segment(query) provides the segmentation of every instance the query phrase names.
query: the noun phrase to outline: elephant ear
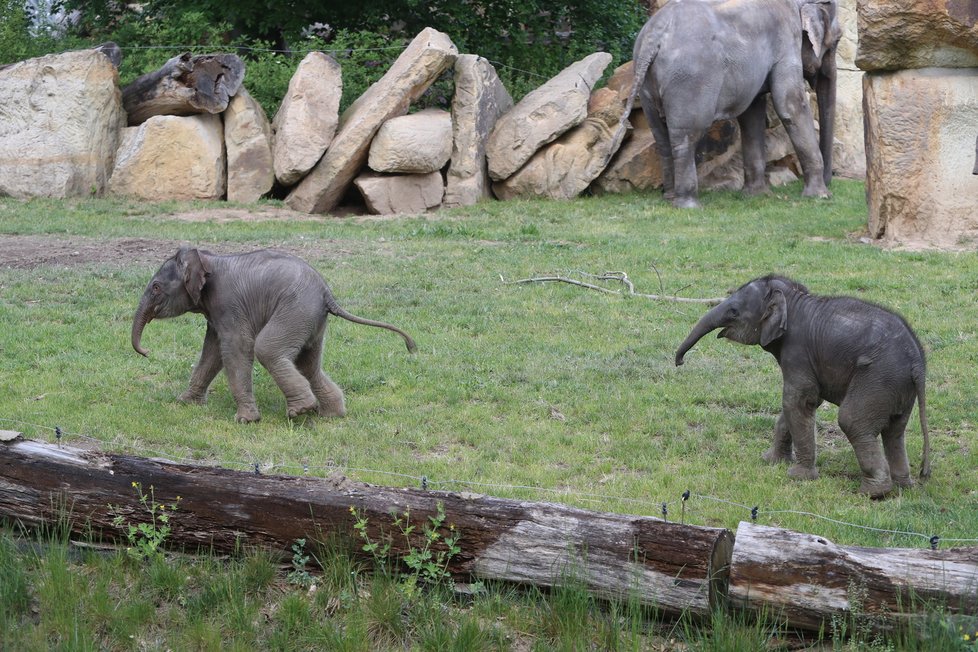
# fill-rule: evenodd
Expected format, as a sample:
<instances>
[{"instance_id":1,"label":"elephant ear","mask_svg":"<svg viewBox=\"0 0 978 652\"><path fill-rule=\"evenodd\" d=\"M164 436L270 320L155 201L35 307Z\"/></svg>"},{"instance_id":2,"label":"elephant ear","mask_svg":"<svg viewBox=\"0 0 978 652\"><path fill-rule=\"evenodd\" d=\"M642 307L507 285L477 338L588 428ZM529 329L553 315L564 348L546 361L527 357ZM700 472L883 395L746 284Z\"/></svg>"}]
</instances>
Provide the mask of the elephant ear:
<instances>
[{"instance_id":1,"label":"elephant ear","mask_svg":"<svg viewBox=\"0 0 978 652\"><path fill-rule=\"evenodd\" d=\"M807 36L817 60L821 61L823 55L835 45L841 36L841 28L836 22L834 2L828 2L824 0L811 0L801 6L801 19L803 31Z\"/></svg>"},{"instance_id":2,"label":"elephant ear","mask_svg":"<svg viewBox=\"0 0 978 652\"><path fill-rule=\"evenodd\" d=\"M761 320L760 346L766 346L782 337L787 329L787 309L785 296L781 290L775 288L770 295Z\"/></svg>"},{"instance_id":3,"label":"elephant ear","mask_svg":"<svg viewBox=\"0 0 978 652\"><path fill-rule=\"evenodd\" d=\"M177 263L182 271L184 287L191 298L194 305L199 305L202 291L207 277L210 273L210 267L197 249L181 248L177 255Z\"/></svg>"}]
</instances>

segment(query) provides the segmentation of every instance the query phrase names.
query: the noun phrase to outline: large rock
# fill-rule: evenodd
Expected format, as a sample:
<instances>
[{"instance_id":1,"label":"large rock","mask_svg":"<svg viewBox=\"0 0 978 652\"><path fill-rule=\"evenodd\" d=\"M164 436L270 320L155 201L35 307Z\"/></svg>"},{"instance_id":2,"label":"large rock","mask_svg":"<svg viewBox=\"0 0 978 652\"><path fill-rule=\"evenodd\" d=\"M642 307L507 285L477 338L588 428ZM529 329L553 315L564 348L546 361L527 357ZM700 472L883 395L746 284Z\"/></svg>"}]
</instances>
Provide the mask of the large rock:
<instances>
[{"instance_id":1,"label":"large rock","mask_svg":"<svg viewBox=\"0 0 978 652\"><path fill-rule=\"evenodd\" d=\"M553 199L569 199L577 196L599 175L620 145L626 132L618 129L624 109L618 92L605 88L597 91L592 96L586 120L540 150L516 173L508 178L493 185L493 191L499 199L509 199L517 197L545 197Z\"/></svg>"},{"instance_id":2,"label":"large rock","mask_svg":"<svg viewBox=\"0 0 978 652\"><path fill-rule=\"evenodd\" d=\"M442 169L448 161L452 152L452 118L449 112L438 109L427 109L410 115L391 118L380 127L370 146L367 165L375 172L411 174L425 174Z\"/></svg>"},{"instance_id":3,"label":"large rock","mask_svg":"<svg viewBox=\"0 0 978 652\"><path fill-rule=\"evenodd\" d=\"M978 69L922 69L887 73L866 74L864 85L867 121L867 195L869 207L868 227L870 236L908 245L957 246L964 244L972 248L978 240L978 213L975 209L978 192L978 177L971 174L974 162L975 118L978 113Z\"/></svg>"},{"instance_id":4,"label":"large rock","mask_svg":"<svg viewBox=\"0 0 978 652\"><path fill-rule=\"evenodd\" d=\"M499 117L513 107L513 100L499 78L494 67L484 58L469 53L458 56L455 65L455 92L452 104L453 138L453 150L447 176L444 205L449 207L474 204L484 199L492 198L486 155L486 142Z\"/></svg>"},{"instance_id":5,"label":"large rock","mask_svg":"<svg viewBox=\"0 0 978 652\"><path fill-rule=\"evenodd\" d=\"M274 184L271 126L262 108L242 86L236 95L232 98L224 115L224 135L227 163L227 200L239 202L254 202L269 192Z\"/></svg>"},{"instance_id":6,"label":"large rock","mask_svg":"<svg viewBox=\"0 0 978 652\"><path fill-rule=\"evenodd\" d=\"M855 61L858 44L857 15L857 0L838 0L838 18L842 33L837 49L837 87L833 157L833 172L835 176L856 179L864 179L866 174L862 98L862 78L864 73L856 68Z\"/></svg>"},{"instance_id":7,"label":"large rock","mask_svg":"<svg viewBox=\"0 0 978 652\"><path fill-rule=\"evenodd\" d=\"M405 114L410 104L420 96L454 61L458 51L447 35L427 27L408 46L383 77L355 101L341 116L337 132L328 150L316 166L288 195L285 202L293 209L310 213L325 213L336 206L354 178L365 165L370 142L382 124L393 117Z\"/></svg>"},{"instance_id":8,"label":"large rock","mask_svg":"<svg viewBox=\"0 0 978 652\"><path fill-rule=\"evenodd\" d=\"M272 121L274 164L275 176L283 186L292 186L315 166L329 146L335 134L339 119L339 107L342 90L341 67L332 57L316 50L307 54L299 64L289 83L288 90Z\"/></svg>"},{"instance_id":9,"label":"large rock","mask_svg":"<svg viewBox=\"0 0 978 652\"><path fill-rule=\"evenodd\" d=\"M515 173L544 145L553 141L571 128L583 122L587 115L587 106L593 87L613 57L609 53L597 52L573 64L527 95L509 111L498 120L489 138L486 149L489 173L493 180L503 180Z\"/></svg>"},{"instance_id":10,"label":"large rock","mask_svg":"<svg viewBox=\"0 0 978 652\"><path fill-rule=\"evenodd\" d=\"M642 110L633 111L629 119L632 126L623 143L606 168L591 185L592 192L596 194L611 194L658 189L662 187L663 181L661 160L655 148L655 140Z\"/></svg>"},{"instance_id":11,"label":"large rock","mask_svg":"<svg viewBox=\"0 0 978 652\"><path fill-rule=\"evenodd\" d=\"M224 196L226 188L226 169L222 120L219 115L201 114L194 116L153 116L139 126L124 129L122 141L116 159L116 165L108 185L108 193L156 201L164 200L219 199Z\"/></svg>"},{"instance_id":12,"label":"large rock","mask_svg":"<svg viewBox=\"0 0 978 652\"><path fill-rule=\"evenodd\" d=\"M367 172L358 177L354 183L362 195L370 212L376 214L395 214L399 213L418 214L439 206L444 195L444 183L440 172L436 171L427 174L389 175Z\"/></svg>"},{"instance_id":13,"label":"large rock","mask_svg":"<svg viewBox=\"0 0 978 652\"><path fill-rule=\"evenodd\" d=\"M32 59L0 68L0 194L21 198L85 196L102 193L111 173L115 154L126 119L122 106L116 68L107 56L96 50L84 50Z\"/></svg>"},{"instance_id":14,"label":"large rock","mask_svg":"<svg viewBox=\"0 0 978 652\"><path fill-rule=\"evenodd\" d=\"M858 0L858 20L859 42L856 64L865 71L877 71L932 67L978 67L978 5L972 0Z\"/></svg>"}]
</instances>

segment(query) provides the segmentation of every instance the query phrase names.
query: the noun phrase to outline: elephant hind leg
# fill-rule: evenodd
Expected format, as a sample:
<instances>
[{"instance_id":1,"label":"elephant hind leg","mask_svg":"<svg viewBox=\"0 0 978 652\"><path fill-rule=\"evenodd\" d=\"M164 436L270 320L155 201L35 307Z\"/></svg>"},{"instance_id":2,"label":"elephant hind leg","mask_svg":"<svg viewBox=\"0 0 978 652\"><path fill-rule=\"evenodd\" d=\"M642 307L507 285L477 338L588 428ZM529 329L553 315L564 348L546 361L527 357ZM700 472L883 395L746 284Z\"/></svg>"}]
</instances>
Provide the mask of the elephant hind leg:
<instances>
[{"instance_id":1,"label":"elephant hind leg","mask_svg":"<svg viewBox=\"0 0 978 652\"><path fill-rule=\"evenodd\" d=\"M886 400L880 400L881 393L872 390L862 391L851 391L839 407L839 424L853 448L862 473L862 477L859 492L877 498L884 496L892 489L889 464L884 456L878 437L879 433L890 424L889 407Z\"/></svg>"},{"instance_id":2,"label":"elephant hind leg","mask_svg":"<svg viewBox=\"0 0 978 652\"><path fill-rule=\"evenodd\" d=\"M268 330L263 330L256 339L255 355L258 360L268 371L285 396L287 405L287 417L292 418L316 410L318 403L311 389L309 381L300 373L294 362L298 355L298 347L283 346L280 339L269 334Z\"/></svg>"},{"instance_id":3,"label":"elephant hind leg","mask_svg":"<svg viewBox=\"0 0 978 652\"><path fill-rule=\"evenodd\" d=\"M894 484L903 487L912 487L914 483L911 475L909 462L905 445L905 432L911 414L912 408L905 413L892 417L889 424L882 430L882 441L884 454L888 463L891 478Z\"/></svg>"},{"instance_id":4,"label":"elephant hind leg","mask_svg":"<svg viewBox=\"0 0 978 652\"><path fill-rule=\"evenodd\" d=\"M342 389L326 375L321 366L322 348L321 343L318 347L301 352L296 363L299 370L310 383L311 389L318 402L318 415L328 417L342 417L346 415L345 399Z\"/></svg>"}]
</instances>

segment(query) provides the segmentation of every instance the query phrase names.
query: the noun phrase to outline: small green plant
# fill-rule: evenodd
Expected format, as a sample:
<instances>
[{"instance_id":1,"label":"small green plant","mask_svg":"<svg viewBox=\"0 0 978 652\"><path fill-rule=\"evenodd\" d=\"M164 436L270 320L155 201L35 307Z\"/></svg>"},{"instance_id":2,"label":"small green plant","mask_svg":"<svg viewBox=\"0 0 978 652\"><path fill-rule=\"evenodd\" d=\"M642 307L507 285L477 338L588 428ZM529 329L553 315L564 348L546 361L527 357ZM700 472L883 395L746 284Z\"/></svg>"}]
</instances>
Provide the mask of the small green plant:
<instances>
[{"instance_id":1,"label":"small green plant","mask_svg":"<svg viewBox=\"0 0 978 652\"><path fill-rule=\"evenodd\" d=\"M117 527L124 527L124 534L128 542L127 554L134 558L142 560L157 560L163 558L163 546L171 532L170 522L172 513L177 510L181 497L177 496L175 501L168 505L156 502L154 486L150 485L148 493L143 493L142 484L134 481L132 485L141 504L148 514L149 521L132 524L121 513L115 516L112 523ZM109 504L110 512L119 512L122 508Z\"/></svg>"},{"instance_id":2,"label":"small green plant","mask_svg":"<svg viewBox=\"0 0 978 652\"><path fill-rule=\"evenodd\" d=\"M310 587L315 584L315 580L305 568L310 558L305 549L306 541L303 537L295 540L291 547L293 554L291 562L292 568L287 577L290 584L306 587Z\"/></svg>"},{"instance_id":3,"label":"small green plant","mask_svg":"<svg viewBox=\"0 0 978 652\"><path fill-rule=\"evenodd\" d=\"M436 507L436 513L428 518L419 531L417 525L411 522L410 510L406 510L402 515L395 515L394 526L405 542L407 551L402 560L410 572L401 578L401 587L408 597L413 597L420 586L451 584L451 575L447 568L450 562L460 551L459 542L461 535L452 523L447 526L448 533L444 534L446 516L443 503L439 501ZM385 535L382 542L371 538L367 530L368 519L351 506L349 511L355 516L354 528L364 542L362 549L373 557L379 568L386 573L388 568L387 564L392 546L392 535Z\"/></svg>"}]
</instances>

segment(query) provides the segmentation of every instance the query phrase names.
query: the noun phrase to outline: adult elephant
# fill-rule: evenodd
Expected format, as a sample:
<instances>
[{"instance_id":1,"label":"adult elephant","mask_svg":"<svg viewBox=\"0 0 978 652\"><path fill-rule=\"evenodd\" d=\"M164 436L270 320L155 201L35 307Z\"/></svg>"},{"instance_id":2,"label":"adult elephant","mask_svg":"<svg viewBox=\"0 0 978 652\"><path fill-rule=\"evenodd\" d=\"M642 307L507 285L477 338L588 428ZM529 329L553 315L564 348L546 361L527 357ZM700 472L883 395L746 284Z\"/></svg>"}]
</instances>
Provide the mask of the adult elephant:
<instances>
[{"instance_id":1,"label":"adult elephant","mask_svg":"<svg viewBox=\"0 0 978 652\"><path fill-rule=\"evenodd\" d=\"M637 94L655 137L657 150L662 160L665 196L679 207L698 207L695 156L698 141L715 120L737 118L741 131L746 193L753 194L768 192L764 146L767 93L789 135L804 173L804 196L829 197L827 186L831 178L836 84L836 47L841 35L835 0L674 0L653 15L638 34L634 49L634 82L624 116L628 116ZM816 138L813 119L803 81L807 80L816 91L821 134Z\"/></svg>"}]
</instances>

